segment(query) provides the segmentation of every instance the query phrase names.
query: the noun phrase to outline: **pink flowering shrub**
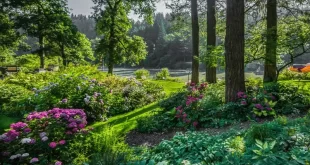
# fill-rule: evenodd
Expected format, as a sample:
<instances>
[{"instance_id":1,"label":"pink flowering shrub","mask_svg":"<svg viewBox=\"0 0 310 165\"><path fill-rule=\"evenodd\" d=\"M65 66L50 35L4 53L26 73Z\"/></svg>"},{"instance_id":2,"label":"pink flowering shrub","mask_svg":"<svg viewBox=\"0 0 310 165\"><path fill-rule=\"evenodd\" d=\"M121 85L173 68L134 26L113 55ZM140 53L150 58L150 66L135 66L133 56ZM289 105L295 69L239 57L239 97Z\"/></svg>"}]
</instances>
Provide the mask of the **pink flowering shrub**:
<instances>
[{"instance_id":1,"label":"pink flowering shrub","mask_svg":"<svg viewBox=\"0 0 310 165\"><path fill-rule=\"evenodd\" d=\"M76 137L88 133L89 130L85 128L87 124L86 115L83 110L77 109L65 109L53 108L55 109L41 112L33 112L28 115L23 122L19 122L11 124L10 129L0 136L0 146L1 150L0 161L10 164L33 164L37 163L44 164L60 164L72 161L73 158L68 157L66 153L68 149L67 144Z\"/></svg>"},{"instance_id":2,"label":"pink flowering shrub","mask_svg":"<svg viewBox=\"0 0 310 165\"><path fill-rule=\"evenodd\" d=\"M275 94L269 93L265 90L262 91L258 89L255 91L253 91L248 94L247 94L244 92L238 92L237 94L239 101L240 104L245 108L252 109L252 113L255 115L253 116L260 117L274 116L277 114L276 113L273 107L274 107L277 101Z\"/></svg>"},{"instance_id":3,"label":"pink flowering shrub","mask_svg":"<svg viewBox=\"0 0 310 165\"><path fill-rule=\"evenodd\" d=\"M207 84L205 83L200 84L188 83L187 86L188 91L185 100L185 106L183 106L181 105L175 108L176 113L175 114L175 118L177 118L178 122L178 126L187 127L198 128L196 127L200 124L199 123L198 121L200 117L199 114L200 109L199 107L199 103L204 97L204 93L207 87Z\"/></svg>"}]
</instances>

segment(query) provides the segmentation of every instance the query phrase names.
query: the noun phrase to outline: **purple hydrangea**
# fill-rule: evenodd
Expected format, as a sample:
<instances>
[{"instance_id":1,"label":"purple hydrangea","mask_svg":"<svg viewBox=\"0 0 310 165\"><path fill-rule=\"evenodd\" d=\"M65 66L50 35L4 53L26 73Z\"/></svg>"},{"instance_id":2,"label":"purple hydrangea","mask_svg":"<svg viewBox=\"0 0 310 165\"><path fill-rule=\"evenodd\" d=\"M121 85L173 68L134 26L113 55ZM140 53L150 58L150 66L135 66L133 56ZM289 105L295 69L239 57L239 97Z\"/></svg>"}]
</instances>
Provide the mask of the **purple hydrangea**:
<instances>
[{"instance_id":1,"label":"purple hydrangea","mask_svg":"<svg viewBox=\"0 0 310 165\"><path fill-rule=\"evenodd\" d=\"M44 137L48 135L47 134L46 132L42 132L38 135L42 138Z\"/></svg>"},{"instance_id":2,"label":"purple hydrangea","mask_svg":"<svg viewBox=\"0 0 310 165\"><path fill-rule=\"evenodd\" d=\"M29 128L25 128L24 131L26 133L30 133L31 131L31 129Z\"/></svg>"},{"instance_id":3,"label":"purple hydrangea","mask_svg":"<svg viewBox=\"0 0 310 165\"><path fill-rule=\"evenodd\" d=\"M19 131L28 126L28 124L21 122L16 122L18 123L14 123L10 125L10 128L15 130L18 131Z\"/></svg>"},{"instance_id":4,"label":"purple hydrangea","mask_svg":"<svg viewBox=\"0 0 310 165\"><path fill-rule=\"evenodd\" d=\"M20 133L15 130L9 130L8 132L2 135L4 137L0 138L5 142L10 142L16 139L17 139L20 134Z\"/></svg>"}]
</instances>

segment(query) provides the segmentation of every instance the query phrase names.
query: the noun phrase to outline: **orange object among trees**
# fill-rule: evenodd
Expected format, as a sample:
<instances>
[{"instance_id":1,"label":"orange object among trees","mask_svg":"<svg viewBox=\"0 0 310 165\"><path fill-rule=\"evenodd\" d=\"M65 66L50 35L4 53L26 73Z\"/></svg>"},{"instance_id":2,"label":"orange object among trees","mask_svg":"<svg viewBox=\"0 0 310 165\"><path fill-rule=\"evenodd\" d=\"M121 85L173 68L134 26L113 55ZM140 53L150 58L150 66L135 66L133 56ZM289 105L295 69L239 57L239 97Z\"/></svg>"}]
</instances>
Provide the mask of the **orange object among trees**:
<instances>
[{"instance_id":1,"label":"orange object among trees","mask_svg":"<svg viewBox=\"0 0 310 165\"><path fill-rule=\"evenodd\" d=\"M295 64L288 69L295 72L307 73L310 72L310 63L306 63L308 64Z\"/></svg>"}]
</instances>

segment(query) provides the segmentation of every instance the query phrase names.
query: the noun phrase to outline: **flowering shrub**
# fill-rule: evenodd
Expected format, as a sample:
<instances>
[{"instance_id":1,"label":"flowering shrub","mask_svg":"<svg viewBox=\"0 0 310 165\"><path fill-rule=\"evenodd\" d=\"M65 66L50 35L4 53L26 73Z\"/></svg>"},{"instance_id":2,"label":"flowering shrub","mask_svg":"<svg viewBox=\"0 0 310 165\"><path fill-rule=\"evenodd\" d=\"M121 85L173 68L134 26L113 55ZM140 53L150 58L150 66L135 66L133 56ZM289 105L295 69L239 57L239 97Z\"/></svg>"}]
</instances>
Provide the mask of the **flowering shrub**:
<instances>
[{"instance_id":1,"label":"flowering shrub","mask_svg":"<svg viewBox=\"0 0 310 165\"><path fill-rule=\"evenodd\" d=\"M199 125L198 120L200 118L200 114L199 111L201 111L201 110L198 105L200 100L203 99L204 95L204 91L206 90L207 86L208 85L204 83L200 84L188 83L187 86L188 92L186 98L186 102L185 107L180 106L176 107L176 113L175 117L177 118L179 122L178 125L181 126L191 127L195 128Z\"/></svg>"},{"instance_id":2,"label":"flowering shrub","mask_svg":"<svg viewBox=\"0 0 310 165\"><path fill-rule=\"evenodd\" d=\"M84 109L90 121L102 121L107 120L107 117L133 110L155 101L163 97L164 95L162 86L146 81L139 81L134 78L122 78L114 76L103 78L105 79L99 80L90 78L84 75L74 76L65 74L59 76L59 80L55 82L49 82L46 86L39 88L34 88L21 100L17 100L17 104L21 107L13 107L20 111L22 115L34 109L37 111L41 111L55 107L66 108L73 108ZM9 109L5 109L8 113L12 112L12 105Z\"/></svg>"},{"instance_id":3,"label":"flowering shrub","mask_svg":"<svg viewBox=\"0 0 310 165\"><path fill-rule=\"evenodd\" d=\"M83 110L77 109L63 109L55 108L51 110L40 112L33 112L28 115L23 122L19 122L11 124L10 129L0 136L0 144L1 150L0 161L5 163L14 164L33 164L38 163L43 164L47 164L51 163L59 165L70 162L74 158L66 157L64 156L67 148L67 144L77 136L88 133L89 130L85 128L87 124L86 115Z\"/></svg>"},{"instance_id":4,"label":"flowering shrub","mask_svg":"<svg viewBox=\"0 0 310 165\"><path fill-rule=\"evenodd\" d=\"M51 72L36 74L25 74L21 73L6 78L0 86L0 109L9 115L21 117L34 110L37 111L43 111L47 109L51 109L55 107L83 109L87 115L90 121L106 120L110 116L127 112L135 109L160 99L164 96L163 89L161 86L147 81L140 81L134 78L123 78L116 76L107 76L95 67L85 66L73 68L69 67L65 70L58 72Z\"/></svg>"},{"instance_id":5,"label":"flowering shrub","mask_svg":"<svg viewBox=\"0 0 310 165\"><path fill-rule=\"evenodd\" d=\"M276 113L273 107L275 106L277 100L276 96L272 93L269 93L265 90L257 88L258 89L254 90L248 95L244 92L238 92L237 94L239 101L240 104L245 108L251 109L255 116L260 117L274 116L277 114Z\"/></svg>"}]
</instances>

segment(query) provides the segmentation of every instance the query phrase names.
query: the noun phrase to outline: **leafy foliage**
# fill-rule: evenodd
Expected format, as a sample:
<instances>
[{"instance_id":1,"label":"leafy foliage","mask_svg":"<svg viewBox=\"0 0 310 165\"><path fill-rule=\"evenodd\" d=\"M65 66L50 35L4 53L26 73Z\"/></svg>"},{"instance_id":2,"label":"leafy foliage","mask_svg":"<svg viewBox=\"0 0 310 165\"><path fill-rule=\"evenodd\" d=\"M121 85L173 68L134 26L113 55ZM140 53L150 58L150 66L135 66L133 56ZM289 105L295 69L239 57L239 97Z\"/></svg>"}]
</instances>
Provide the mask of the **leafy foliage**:
<instances>
[{"instance_id":1,"label":"leafy foliage","mask_svg":"<svg viewBox=\"0 0 310 165\"><path fill-rule=\"evenodd\" d=\"M148 70L144 69L138 69L140 70L136 70L134 73L137 79L145 79L149 77L150 76L150 72Z\"/></svg>"},{"instance_id":2,"label":"leafy foliage","mask_svg":"<svg viewBox=\"0 0 310 165\"><path fill-rule=\"evenodd\" d=\"M24 122L19 122L11 124L9 131L1 135L0 144L1 148L3 149L0 158L1 162L13 164L20 163L34 163L38 162L43 163L55 163L56 161L67 163L71 162L73 157L70 157L70 152L68 152L68 144L77 136L83 137L82 134L87 134L89 130L85 129L87 123L85 114L82 110L70 109L57 109L59 108L47 111L30 113L26 118Z\"/></svg>"},{"instance_id":3,"label":"leafy foliage","mask_svg":"<svg viewBox=\"0 0 310 165\"><path fill-rule=\"evenodd\" d=\"M122 78L114 76L105 77L103 73L92 67L80 67L76 68L68 68L68 69L58 73L46 73L31 75L21 73L17 75L3 80L7 83L0 85L0 87L7 88L18 87L17 90L2 90L3 94L1 99L3 99L2 106L3 111L9 114L22 115L34 109L40 111L55 107L72 108L74 107L84 109L90 120L106 120L108 116L113 116L121 113L128 112L157 100L163 97L162 87L147 81L139 81L133 78Z\"/></svg>"},{"instance_id":4,"label":"leafy foliage","mask_svg":"<svg viewBox=\"0 0 310 165\"><path fill-rule=\"evenodd\" d=\"M150 149L139 157L147 163L144 164L154 164L162 162L166 162L168 164L217 164L221 165L228 164L257 164L255 165L264 164L307 164L309 161L308 146L309 142L308 138L303 138L309 134L307 124L307 117L304 118L290 121L285 126L272 122L253 126L253 127L246 131L242 131L232 130L222 134L212 136L202 132L190 132L183 134L177 134L174 138L169 141L165 140L155 147Z\"/></svg>"}]
</instances>

